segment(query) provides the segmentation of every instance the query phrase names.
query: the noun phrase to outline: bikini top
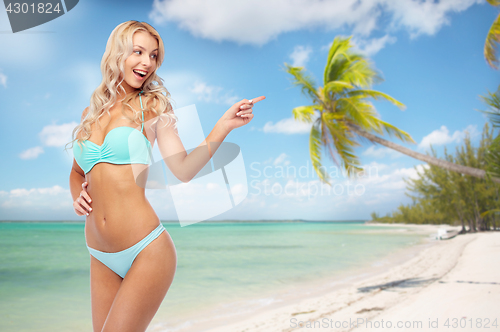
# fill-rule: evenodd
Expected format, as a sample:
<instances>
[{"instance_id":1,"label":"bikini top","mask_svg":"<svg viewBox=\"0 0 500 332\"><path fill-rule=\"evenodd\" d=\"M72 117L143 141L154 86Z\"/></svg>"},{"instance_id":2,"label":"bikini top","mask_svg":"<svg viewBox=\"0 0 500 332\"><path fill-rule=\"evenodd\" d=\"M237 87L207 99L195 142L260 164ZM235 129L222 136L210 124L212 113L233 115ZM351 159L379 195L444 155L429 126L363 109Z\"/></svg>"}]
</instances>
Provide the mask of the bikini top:
<instances>
[{"instance_id":1,"label":"bikini top","mask_svg":"<svg viewBox=\"0 0 500 332\"><path fill-rule=\"evenodd\" d=\"M86 174L97 164L102 162L114 164L150 164L151 160L151 145L149 141L143 133L144 121L144 114L141 95L143 91L139 95L142 114L142 124L140 132L132 127L126 126L117 127L111 130L106 136L102 145L98 145L88 140L82 140L82 148L78 143L73 146L73 152L76 162Z\"/></svg>"}]
</instances>

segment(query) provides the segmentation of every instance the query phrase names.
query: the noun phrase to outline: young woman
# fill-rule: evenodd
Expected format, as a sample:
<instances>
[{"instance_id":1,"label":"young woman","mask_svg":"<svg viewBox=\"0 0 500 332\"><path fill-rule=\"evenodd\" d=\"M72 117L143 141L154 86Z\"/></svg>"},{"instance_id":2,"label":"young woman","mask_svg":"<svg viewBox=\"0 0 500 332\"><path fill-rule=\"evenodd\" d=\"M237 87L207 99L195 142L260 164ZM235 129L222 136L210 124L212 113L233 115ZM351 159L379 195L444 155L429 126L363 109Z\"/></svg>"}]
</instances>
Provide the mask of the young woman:
<instances>
[{"instance_id":1,"label":"young woman","mask_svg":"<svg viewBox=\"0 0 500 332\"><path fill-rule=\"evenodd\" d=\"M176 130L177 119L170 104L169 94L156 73L164 58L164 45L157 31L146 22L128 21L117 26L110 35L101 64L102 82L92 95L90 105L83 111L81 122L73 131L73 147L74 159L70 177L70 188L76 215L86 215L85 232L86 243L90 254L90 278L93 331L145 331L157 311L173 280L177 264L174 243L146 198L144 186L137 185L137 176L150 162L151 150L155 140L168 167L179 180L187 182L195 176L211 158L219 146L207 142L222 142L231 130L249 123L253 117L252 110L253 104L265 98L264 96L250 100L241 100L229 108L219 120L207 138L188 156Z\"/></svg>"}]
</instances>

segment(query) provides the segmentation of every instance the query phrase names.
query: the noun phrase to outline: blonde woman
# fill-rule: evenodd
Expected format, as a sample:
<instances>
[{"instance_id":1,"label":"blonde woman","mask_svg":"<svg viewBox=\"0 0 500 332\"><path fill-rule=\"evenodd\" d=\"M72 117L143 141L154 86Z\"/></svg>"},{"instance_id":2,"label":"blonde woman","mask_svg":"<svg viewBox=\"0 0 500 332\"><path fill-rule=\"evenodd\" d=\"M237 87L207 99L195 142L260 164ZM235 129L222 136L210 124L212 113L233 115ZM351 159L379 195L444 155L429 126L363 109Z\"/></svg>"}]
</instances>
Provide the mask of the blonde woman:
<instances>
[{"instance_id":1,"label":"blonde woman","mask_svg":"<svg viewBox=\"0 0 500 332\"><path fill-rule=\"evenodd\" d=\"M76 215L86 215L85 232L86 243L90 254L90 278L93 331L145 331L161 304L173 280L177 263L174 243L146 198L144 186L138 185L137 175L150 164L151 150L156 140L161 154L172 173L183 182L189 182L211 158L217 149L218 144L208 145L207 142L222 142L231 130L249 123L253 117L252 108L255 102L262 100L264 96L250 100L241 100L229 108L219 120L207 138L188 156L176 130L177 119L170 104L169 94L156 73L164 58L164 45L158 32L149 24L135 21L128 21L117 26L110 35L101 64L102 82L91 96L90 105L83 111L81 122L73 131L73 147L74 159L70 177L70 188ZM134 167L142 167L138 172Z\"/></svg>"}]
</instances>

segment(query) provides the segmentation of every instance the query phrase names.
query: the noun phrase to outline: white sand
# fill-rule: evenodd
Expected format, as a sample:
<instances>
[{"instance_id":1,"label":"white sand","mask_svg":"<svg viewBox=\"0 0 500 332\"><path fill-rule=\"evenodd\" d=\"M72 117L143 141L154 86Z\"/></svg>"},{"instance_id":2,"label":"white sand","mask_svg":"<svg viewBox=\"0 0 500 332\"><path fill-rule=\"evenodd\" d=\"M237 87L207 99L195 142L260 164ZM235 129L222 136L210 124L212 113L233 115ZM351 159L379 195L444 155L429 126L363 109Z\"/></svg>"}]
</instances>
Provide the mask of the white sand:
<instances>
[{"instance_id":1,"label":"white sand","mask_svg":"<svg viewBox=\"0 0 500 332\"><path fill-rule=\"evenodd\" d=\"M281 306L236 322L204 330L212 332L261 331L385 331L500 331L500 232L460 235L450 240L436 241L413 258L382 273L351 285L314 298L307 298L295 303ZM438 226L413 226L424 233L436 233ZM449 328L444 325L448 317ZM492 325L496 318L497 327ZM388 328L388 320L392 326ZM489 328L484 327L489 322ZM397 324L403 324L399 329ZM389 227L392 225L380 224Z\"/></svg>"}]
</instances>

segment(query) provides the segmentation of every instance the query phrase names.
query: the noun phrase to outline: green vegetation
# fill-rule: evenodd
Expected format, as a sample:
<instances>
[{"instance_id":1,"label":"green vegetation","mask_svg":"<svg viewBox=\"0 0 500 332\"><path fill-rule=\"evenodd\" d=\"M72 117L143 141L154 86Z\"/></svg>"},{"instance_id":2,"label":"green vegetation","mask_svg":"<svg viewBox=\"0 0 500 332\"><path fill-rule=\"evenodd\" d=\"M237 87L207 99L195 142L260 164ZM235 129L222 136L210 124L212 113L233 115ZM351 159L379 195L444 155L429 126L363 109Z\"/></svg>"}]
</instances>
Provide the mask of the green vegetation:
<instances>
[{"instance_id":1,"label":"green vegetation","mask_svg":"<svg viewBox=\"0 0 500 332\"><path fill-rule=\"evenodd\" d=\"M412 204L399 206L397 211L382 217L375 212L370 214L373 221L389 223L441 224L462 225L462 233L466 232L466 225L469 232L499 229L498 223L500 214L499 185L492 180L500 177L500 133L493 139L493 129L490 132L488 122L484 127L480 144L478 148L472 148L469 135L465 137L463 147L457 148L455 156L448 155L445 147L445 156L447 161L482 169L486 172L485 179L478 179L470 176L449 172L444 169L431 165L425 168L423 172L417 172L420 178L404 180L408 184L406 195L412 198ZM484 48L484 55L487 62L493 69L498 69L499 60L498 53L498 45L500 41L500 13L493 23L487 35ZM488 92L486 96L481 97L490 110L483 112L489 116L492 128L500 128L500 85L495 93ZM487 0L491 5L496 7L500 6L500 0ZM435 157L435 152L433 148L432 153Z\"/></svg>"},{"instance_id":2,"label":"green vegetation","mask_svg":"<svg viewBox=\"0 0 500 332\"><path fill-rule=\"evenodd\" d=\"M493 69L498 69L499 60L498 53L498 45L500 42L500 13L494 21L488 32L485 43L484 50L484 55L487 62ZM498 135L492 143L486 156L486 160L487 166L486 171L489 178L500 176L500 135ZM488 107L489 105L490 111L483 112L488 115L493 127L500 128L500 85L495 93L488 92L486 96L480 96ZM496 7L500 7L500 0L486 0L489 4ZM494 209L483 212L483 216L490 214L488 213L500 212L500 210Z\"/></svg>"},{"instance_id":3,"label":"green vegetation","mask_svg":"<svg viewBox=\"0 0 500 332\"><path fill-rule=\"evenodd\" d=\"M309 141L310 158L315 171L322 182L329 184L329 177L322 163L322 155L321 148L325 147L332 160L350 176L363 171L358 157L354 152L354 147L362 145L358 142L366 138L373 143L378 143L414 158L447 170L469 175L479 178L485 178L486 174L485 170L457 164L417 152L377 136L386 133L393 136L406 143L416 143L408 133L386 122L381 120L370 100L386 100L403 109L404 105L389 95L371 89L372 84L381 81L381 77L367 57L355 52L349 38L336 37L330 48L324 73L324 85L318 87L311 76L307 73L303 67L294 67L285 63L285 71L293 76L293 84L301 88L302 92L311 99L312 105L295 107L292 111L293 115L296 120L312 124ZM500 178L494 176L493 181L500 183ZM335 157L335 152L340 158L340 164Z\"/></svg>"},{"instance_id":4,"label":"green vegetation","mask_svg":"<svg viewBox=\"0 0 500 332\"><path fill-rule=\"evenodd\" d=\"M487 62L492 68L498 69L499 62L498 55L497 50L498 52L498 45L500 42L500 13L494 21L488 32L485 43L484 50L484 55ZM500 6L500 0L485 0L493 6L498 7Z\"/></svg>"},{"instance_id":5,"label":"green vegetation","mask_svg":"<svg viewBox=\"0 0 500 332\"><path fill-rule=\"evenodd\" d=\"M358 136L357 130L368 131L373 131L381 134L385 131L406 142L415 143L409 134L379 119L375 109L368 99L381 99L389 101L403 110L404 105L400 102L386 94L370 89L372 84L381 81L381 77L367 58L360 54L354 52L349 38L336 37L333 42L329 52L324 73L324 86L317 87L312 77L308 75L303 67L294 67L285 63L286 72L293 76L293 84L300 87L303 93L311 99L312 105L296 107L292 111L295 119L301 121L312 124L309 143L312 164L321 181L329 184L329 176L322 166L321 145L327 146L331 159L339 165L334 154L334 149L340 158L340 162L348 175L363 171L359 159L354 153L353 147L361 145L354 139Z\"/></svg>"},{"instance_id":6,"label":"green vegetation","mask_svg":"<svg viewBox=\"0 0 500 332\"><path fill-rule=\"evenodd\" d=\"M383 217L378 216L374 211L371 215L373 221L391 223L440 224L462 225L462 232L469 231L474 232L500 228L500 219L496 213L483 213L487 211L500 208L500 185L491 181L489 178L481 179L449 171L433 165L426 165L422 171L417 171L419 177L415 179L404 179L408 186L406 195L412 198L412 204L400 205L396 211ZM488 164L486 158L489 148L493 141L493 127L490 131L490 126L487 122L483 129L481 141L478 147L473 147L468 132L461 146L456 148L455 156L448 154L446 148L444 149L445 159L451 162L482 169L486 169ZM431 147L432 155L436 154L435 150Z\"/></svg>"}]
</instances>

